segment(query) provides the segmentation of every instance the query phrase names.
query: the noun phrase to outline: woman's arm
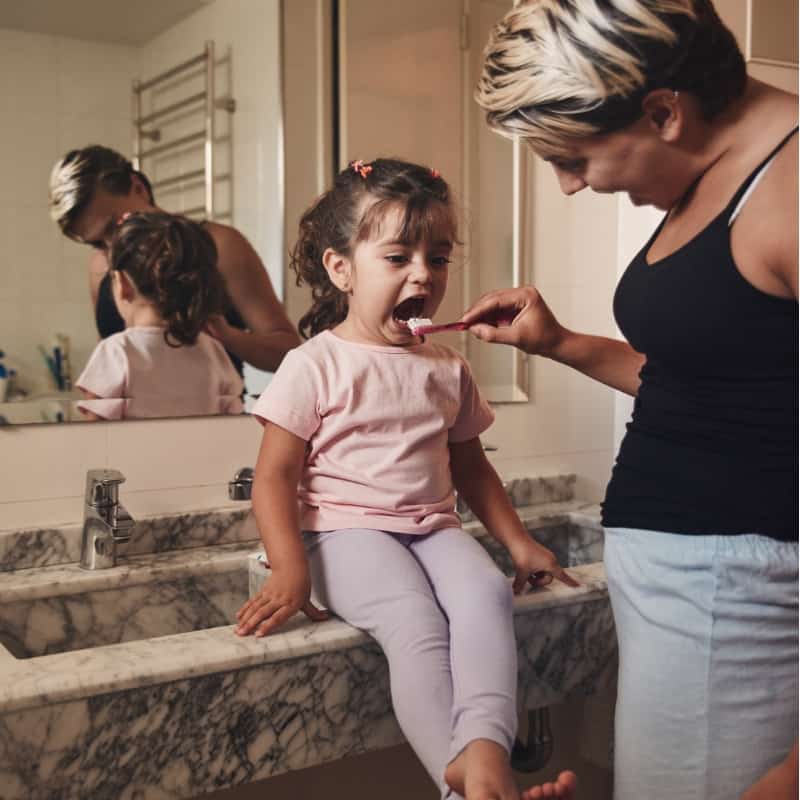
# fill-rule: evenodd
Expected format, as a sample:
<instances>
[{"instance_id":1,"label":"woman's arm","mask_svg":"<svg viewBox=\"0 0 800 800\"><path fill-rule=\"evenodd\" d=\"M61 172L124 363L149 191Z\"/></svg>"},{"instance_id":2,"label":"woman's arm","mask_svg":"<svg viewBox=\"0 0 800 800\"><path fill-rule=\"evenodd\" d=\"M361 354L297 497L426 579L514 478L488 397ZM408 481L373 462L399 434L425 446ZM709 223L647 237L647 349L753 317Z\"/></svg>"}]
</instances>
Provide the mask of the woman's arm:
<instances>
[{"instance_id":1,"label":"woman's arm","mask_svg":"<svg viewBox=\"0 0 800 800\"><path fill-rule=\"evenodd\" d=\"M472 511L485 526L491 535L503 544L510 553L516 569L514 588L515 593L520 592L534 572L547 571L560 581L573 586L579 585L560 566L552 552L535 541L521 523L496 472L486 457L479 439L477 437L463 442L449 444L452 477L455 488Z\"/></svg>"},{"instance_id":2,"label":"woman's arm","mask_svg":"<svg viewBox=\"0 0 800 800\"><path fill-rule=\"evenodd\" d=\"M265 267L258 255L244 236L233 228L215 223L208 223L208 230L215 242L218 253L218 267L224 279L229 297L247 325L247 331L234 328L218 317L209 327L209 332L221 341L224 346L244 361L259 369L270 371L276 370L286 352L300 344L300 339L276 296Z\"/></svg>"},{"instance_id":3,"label":"woman's arm","mask_svg":"<svg viewBox=\"0 0 800 800\"><path fill-rule=\"evenodd\" d=\"M462 321L470 325L470 331L480 340L513 345L531 354L540 355L569 366L602 383L633 396L637 394L640 383L639 374L646 358L624 341L573 332L560 325L537 290L530 286L492 292L482 297L462 316ZM508 316L514 314L513 322L508 326L495 326L480 322L488 316Z\"/></svg>"},{"instance_id":4,"label":"woman's arm","mask_svg":"<svg viewBox=\"0 0 800 800\"><path fill-rule=\"evenodd\" d=\"M307 442L273 423L266 422L252 486L252 507L272 573L258 594L246 602L237 613L236 634L263 636L279 627L300 609L313 621L327 620L328 615L315 607L310 601L311 584L307 558L300 534L298 514L297 487L302 473Z\"/></svg>"}]
</instances>

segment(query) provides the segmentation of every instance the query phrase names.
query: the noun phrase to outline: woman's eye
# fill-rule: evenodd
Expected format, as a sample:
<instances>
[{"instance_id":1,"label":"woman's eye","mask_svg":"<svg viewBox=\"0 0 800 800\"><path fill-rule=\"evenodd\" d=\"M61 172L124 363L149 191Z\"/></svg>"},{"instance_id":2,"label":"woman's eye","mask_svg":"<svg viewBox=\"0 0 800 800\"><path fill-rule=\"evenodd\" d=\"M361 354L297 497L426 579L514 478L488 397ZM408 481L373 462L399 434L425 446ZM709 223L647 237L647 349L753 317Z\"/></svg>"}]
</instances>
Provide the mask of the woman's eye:
<instances>
[{"instance_id":1,"label":"woman's eye","mask_svg":"<svg viewBox=\"0 0 800 800\"><path fill-rule=\"evenodd\" d=\"M579 172L584 166L584 160L571 160L573 161L556 162L557 168L563 171L574 173Z\"/></svg>"}]
</instances>

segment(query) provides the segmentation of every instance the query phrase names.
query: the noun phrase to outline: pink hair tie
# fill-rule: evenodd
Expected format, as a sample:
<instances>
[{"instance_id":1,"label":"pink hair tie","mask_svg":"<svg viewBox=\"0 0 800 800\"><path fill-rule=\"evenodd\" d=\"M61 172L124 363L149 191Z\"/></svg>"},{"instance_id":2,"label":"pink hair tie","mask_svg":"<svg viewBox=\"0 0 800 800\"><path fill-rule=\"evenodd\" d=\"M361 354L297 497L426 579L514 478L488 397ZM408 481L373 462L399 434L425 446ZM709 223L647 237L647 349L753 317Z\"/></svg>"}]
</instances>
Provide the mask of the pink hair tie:
<instances>
[{"instance_id":1,"label":"pink hair tie","mask_svg":"<svg viewBox=\"0 0 800 800\"><path fill-rule=\"evenodd\" d=\"M126 211L118 218L116 224L118 228L120 226L131 216L132 212L130 211Z\"/></svg>"},{"instance_id":2,"label":"pink hair tie","mask_svg":"<svg viewBox=\"0 0 800 800\"><path fill-rule=\"evenodd\" d=\"M366 179L367 175L372 171L373 167L370 165L365 163L363 160L359 159L359 160L352 161L350 165L356 173L360 174L362 178Z\"/></svg>"},{"instance_id":3,"label":"pink hair tie","mask_svg":"<svg viewBox=\"0 0 800 800\"><path fill-rule=\"evenodd\" d=\"M441 178L441 174L438 169L434 168L431 168L430 172L432 177L435 179Z\"/></svg>"}]
</instances>

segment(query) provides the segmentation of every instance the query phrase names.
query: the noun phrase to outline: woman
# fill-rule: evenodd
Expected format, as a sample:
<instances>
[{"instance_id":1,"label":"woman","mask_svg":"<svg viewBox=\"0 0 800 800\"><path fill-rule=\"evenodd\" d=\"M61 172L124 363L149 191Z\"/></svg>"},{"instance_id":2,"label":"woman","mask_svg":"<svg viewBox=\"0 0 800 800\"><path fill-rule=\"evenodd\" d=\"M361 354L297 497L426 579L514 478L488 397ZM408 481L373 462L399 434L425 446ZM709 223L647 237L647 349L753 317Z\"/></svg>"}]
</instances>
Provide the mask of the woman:
<instances>
[{"instance_id":1,"label":"woman","mask_svg":"<svg viewBox=\"0 0 800 800\"><path fill-rule=\"evenodd\" d=\"M53 168L50 183L50 213L67 237L91 245L96 251L89 261L89 285L99 333L104 338L124 329L124 324L115 307L109 282L108 244L118 219L126 212L158 210L148 181L124 156L109 148L95 145L68 152ZM235 228L208 220L205 225L217 249L219 270L225 283L229 307L225 315L213 318L206 330L224 345L238 370L245 361L260 370L275 371L286 352L299 344L299 338L275 294L265 267L250 243Z\"/></svg>"},{"instance_id":2,"label":"woman","mask_svg":"<svg viewBox=\"0 0 800 800\"><path fill-rule=\"evenodd\" d=\"M616 800L732 800L751 787L747 799L796 797L798 503L797 98L747 77L741 52L708 0L611 0L601 3L538 0L515 8L497 25L488 44L477 98L495 131L522 138L554 168L562 191L627 192L634 204L650 204L667 211L664 220L622 277L614 301L615 317L628 343L577 333L561 327L534 287L493 292L482 299L462 317L478 338L513 345L560 362L636 398L634 412L616 462L603 506L608 581L621 652L616 722L615 789ZM476 324L482 314L498 309L517 312L508 329Z\"/></svg>"}]
</instances>

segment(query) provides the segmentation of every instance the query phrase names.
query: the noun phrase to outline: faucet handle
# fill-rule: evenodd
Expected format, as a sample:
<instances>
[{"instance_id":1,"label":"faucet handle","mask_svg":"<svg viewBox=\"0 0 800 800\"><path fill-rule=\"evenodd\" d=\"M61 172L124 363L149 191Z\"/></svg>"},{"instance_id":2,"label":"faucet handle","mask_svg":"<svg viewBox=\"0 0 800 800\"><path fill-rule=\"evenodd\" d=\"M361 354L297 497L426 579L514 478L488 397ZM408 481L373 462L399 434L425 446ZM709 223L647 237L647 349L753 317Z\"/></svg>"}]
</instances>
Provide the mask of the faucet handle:
<instances>
[{"instance_id":1,"label":"faucet handle","mask_svg":"<svg viewBox=\"0 0 800 800\"><path fill-rule=\"evenodd\" d=\"M118 504L118 486L126 480L120 471L112 469L92 469L87 472L86 483L86 493L85 498L88 505L95 507L110 507Z\"/></svg>"},{"instance_id":2,"label":"faucet handle","mask_svg":"<svg viewBox=\"0 0 800 800\"><path fill-rule=\"evenodd\" d=\"M245 467L238 470L228 485L228 490L229 498L233 500L247 500L251 499L252 486L254 474L254 470L249 467Z\"/></svg>"}]
</instances>

